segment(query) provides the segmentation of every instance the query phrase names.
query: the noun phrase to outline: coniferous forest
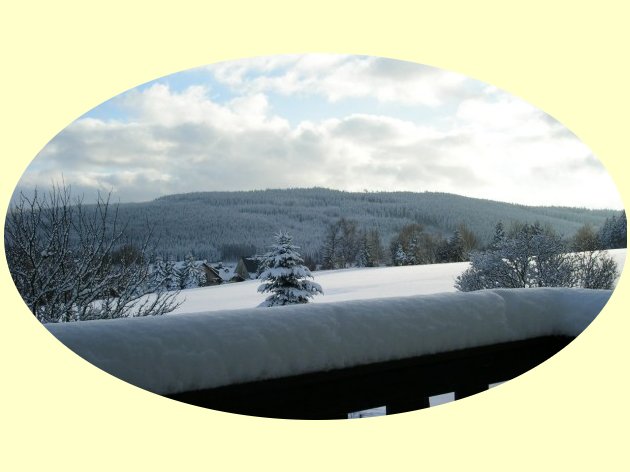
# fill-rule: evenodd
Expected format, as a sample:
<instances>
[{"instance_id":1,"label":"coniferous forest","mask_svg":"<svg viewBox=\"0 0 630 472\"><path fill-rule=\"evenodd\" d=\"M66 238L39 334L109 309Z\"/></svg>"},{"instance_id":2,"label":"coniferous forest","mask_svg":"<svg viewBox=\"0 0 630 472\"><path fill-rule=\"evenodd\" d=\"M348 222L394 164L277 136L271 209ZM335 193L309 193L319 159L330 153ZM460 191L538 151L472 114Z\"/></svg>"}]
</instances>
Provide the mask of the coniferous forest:
<instances>
[{"instance_id":1,"label":"coniferous forest","mask_svg":"<svg viewBox=\"0 0 630 472\"><path fill-rule=\"evenodd\" d=\"M166 259L183 260L190 252L200 259L230 261L242 256L264 252L269 244L270 236L280 230L290 231L304 256L322 262L322 249L331 225L342 219L353 221L358 238L377 232L382 246L388 251L405 226L420 225L426 235L447 239L453 237L455 231L464 228L474 234L480 247L486 245L492 240L496 223L500 221L507 227L513 222L538 223L551 228L563 238L572 238L585 223L597 230L618 213L613 210L596 210L562 207L534 207L432 192L346 192L321 188L302 189L193 193L164 196L149 202L120 204L118 218L128 223L127 234L131 239L142 240L149 226L153 228L156 252Z\"/></svg>"}]
</instances>

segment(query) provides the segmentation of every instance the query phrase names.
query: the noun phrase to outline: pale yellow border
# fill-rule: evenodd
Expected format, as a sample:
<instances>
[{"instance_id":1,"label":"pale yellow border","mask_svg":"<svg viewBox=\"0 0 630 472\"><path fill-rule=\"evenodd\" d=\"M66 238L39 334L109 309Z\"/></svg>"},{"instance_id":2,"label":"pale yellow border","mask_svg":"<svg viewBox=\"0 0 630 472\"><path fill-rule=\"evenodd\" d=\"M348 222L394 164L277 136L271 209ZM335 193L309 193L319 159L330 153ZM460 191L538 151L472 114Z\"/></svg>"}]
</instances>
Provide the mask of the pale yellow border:
<instances>
[{"instance_id":1,"label":"pale yellow border","mask_svg":"<svg viewBox=\"0 0 630 472\"><path fill-rule=\"evenodd\" d=\"M312 52L360 53L410 60L450 69L501 87L551 114L575 132L607 166L627 201L629 188L628 86L627 47L629 43L627 1L419 2L389 1L368 8L369 2L194 2L186 0L165 4L143 1L86 2L59 0L13 2L2 7L0 33L3 66L1 94L2 217L11 191L30 159L59 131L84 112L116 94L158 76L220 60L281 53ZM0 466L4 470L333 470L629 470L627 431L630 420L628 373L628 278L626 274L608 307L584 336L544 366L486 394L427 411L370 420L335 422L308 422L259 419L221 414L171 402L127 385L96 370L60 346L28 313L14 291L3 259L0 278L2 292Z\"/></svg>"}]
</instances>

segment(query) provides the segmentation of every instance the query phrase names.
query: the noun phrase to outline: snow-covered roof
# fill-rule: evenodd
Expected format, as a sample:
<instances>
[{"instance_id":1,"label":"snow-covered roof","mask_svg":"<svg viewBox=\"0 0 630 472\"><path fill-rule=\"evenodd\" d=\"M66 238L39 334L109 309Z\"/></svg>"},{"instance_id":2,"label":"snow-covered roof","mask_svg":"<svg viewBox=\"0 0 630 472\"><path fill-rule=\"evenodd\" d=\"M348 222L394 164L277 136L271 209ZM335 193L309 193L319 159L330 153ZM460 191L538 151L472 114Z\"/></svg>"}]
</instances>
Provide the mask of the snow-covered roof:
<instances>
[{"instance_id":1,"label":"snow-covered roof","mask_svg":"<svg viewBox=\"0 0 630 472\"><path fill-rule=\"evenodd\" d=\"M204 260L201 265L205 267L213 273L224 282L230 281L234 276L234 265L230 264L223 265L223 263L210 263Z\"/></svg>"},{"instance_id":2,"label":"snow-covered roof","mask_svg":"<svg viewBox=\"0 0 630 472\"><path fill-rule=\"evenodd\" d=\"M611 291L556 288L502 289L463 293L446 293L394 298L351 301L327 304L309 304L270 308L257 308L227 311L46 325L50 332L72 350L96 366L127 382L156 393L165 394L216 387L231 384L347 367L549 335L575 336L582 332L601 310L610 297Z\"/></svg>"}]
</instances>

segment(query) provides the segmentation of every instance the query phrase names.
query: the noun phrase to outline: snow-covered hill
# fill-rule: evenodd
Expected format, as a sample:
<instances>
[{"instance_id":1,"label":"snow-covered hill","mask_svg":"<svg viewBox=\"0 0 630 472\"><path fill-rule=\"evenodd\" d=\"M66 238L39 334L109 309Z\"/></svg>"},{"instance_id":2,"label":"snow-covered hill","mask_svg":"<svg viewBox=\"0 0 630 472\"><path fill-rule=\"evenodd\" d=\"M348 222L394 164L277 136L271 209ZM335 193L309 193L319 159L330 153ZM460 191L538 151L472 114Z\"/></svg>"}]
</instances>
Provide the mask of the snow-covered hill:
<instances>
[{"instance_id":1,"label":"snow-covered hill","mask_svg":"<svg viewBox=\"0 0 630 472\"><path fill-rule=\"evenodd\" d=\"M386 247L403 226L413 223L422 224L429 232L449 237L459 224L464 224L475 233L483 244L490 242L497 222L502 221L507 229L513 221L548 224L559 234L570 239L583 224L589 223L595 228L600 228L607 218L617 213L611 210L590 210L582 208L534 207L466 197L452 194L431 192L347 192L321 188L222 192L200 192L165 196L146 203L122 203L119 207L119 218L127 223L126 232L133 240L141 240L146 236L147 226L155 227L156 252L182 260L189 251L197 257L209 259L237 257L264 252L277 231L282 228L288 230L304 254L312 255L321 249L327 226L342 217L356 221L361 229L378 228L383 243Z\"/></svg>"},{"instance_id":2,"label":"snow-covered hill","mask_svg":"<svg viewBox=\"0 0 630 472\"><path fill-rule=\"evenodd\" d=\"M323 287L324 295L313 298L313 303L331 303L352 300L363 300L392 297L398 297L456 291L454 284L456 277L468 267L468 263L452 263L448 264L422 265L397 267L363 268L313 272L316 281ZM238 283L185 290L180 293L185 302L171 314L186 313L209 312L256 307L267 297L256 292L260 282L255 280ZM626 255L626 248L608 251L622 271Z\"/></svg>"}]
</instances>

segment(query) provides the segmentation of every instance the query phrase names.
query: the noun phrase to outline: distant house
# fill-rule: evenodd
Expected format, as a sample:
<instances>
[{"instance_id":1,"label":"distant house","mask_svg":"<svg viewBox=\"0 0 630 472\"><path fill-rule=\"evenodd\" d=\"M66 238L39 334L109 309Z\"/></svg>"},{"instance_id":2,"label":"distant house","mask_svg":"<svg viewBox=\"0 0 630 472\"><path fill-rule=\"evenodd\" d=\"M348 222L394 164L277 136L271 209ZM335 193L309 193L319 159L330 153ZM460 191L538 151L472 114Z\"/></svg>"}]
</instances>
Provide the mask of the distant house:
<instances>
[{"instance_id":1,"label":"distant house","mask_svg":"<svg viewBox=\"0 0 630 472\"><path fill-rule=\"evenodd\" d=\"M246 280L242 276L238 274L234 274L232 278L231 277L230 282L241 282ZM250 279L246 279L248 280Z\"/></svg>"},{"instance_id":2,"label":"distant house","mask_svg":"<svg viewBox=\"0 0 630 472\"><path fill-rule=\"evenodd\" d=\"M241 281L253 279L257 278L260 261L254 257L241 257L237 264L235 270L234 281Z\"/></svg>"},{"instance_id":3,"label":"distant house","mask_svg":"<svg viewBox=\"0 0 630 472\"><path fill-rule=\"evenodd\" d=\"M213 267L207 262L203 262L201 265L201 269L202 269L205 275L206 281L205 286L217 285L222 283L223 279L219 270Z\"/></svg>"}]
</instances>

